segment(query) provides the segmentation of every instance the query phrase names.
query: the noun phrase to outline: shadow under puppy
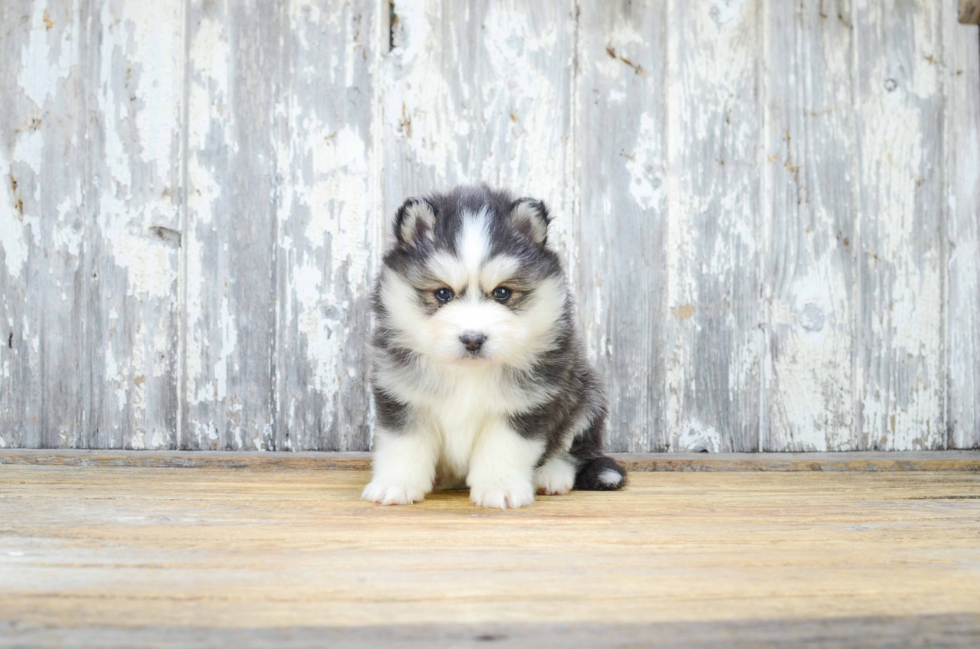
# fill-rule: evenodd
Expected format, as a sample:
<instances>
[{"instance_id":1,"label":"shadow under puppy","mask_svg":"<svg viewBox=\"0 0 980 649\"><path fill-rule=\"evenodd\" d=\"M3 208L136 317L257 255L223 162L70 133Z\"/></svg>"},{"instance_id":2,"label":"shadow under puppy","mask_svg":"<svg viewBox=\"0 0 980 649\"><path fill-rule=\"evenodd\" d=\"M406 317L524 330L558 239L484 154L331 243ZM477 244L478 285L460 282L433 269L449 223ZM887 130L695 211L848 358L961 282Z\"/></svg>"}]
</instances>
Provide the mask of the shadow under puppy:
<instances>
[{"instance_id":1,"label":"shadow under puppy","mask_svg":"<svg viewBox=\"0 0 980 649\"><path fill-rule=\"evenodd\" d=\"M573 488L585 490L616 490L625 484L626 471L601 451L607 407L602 385L587 360L574 321L574 305L559 258L547 245L549 214L542 202L483 187L458 187L450 193L410 199L398 210L394 226L395 245L385 256L373 296L375 326L370 345L372 383L377 415L372 480L363 491L363 499L384 504L408 504L420 500L436 486L467 484L474 504L496 508L516 508L533 503L535 493L564 494Z\"/></svg>"}]
</instances>

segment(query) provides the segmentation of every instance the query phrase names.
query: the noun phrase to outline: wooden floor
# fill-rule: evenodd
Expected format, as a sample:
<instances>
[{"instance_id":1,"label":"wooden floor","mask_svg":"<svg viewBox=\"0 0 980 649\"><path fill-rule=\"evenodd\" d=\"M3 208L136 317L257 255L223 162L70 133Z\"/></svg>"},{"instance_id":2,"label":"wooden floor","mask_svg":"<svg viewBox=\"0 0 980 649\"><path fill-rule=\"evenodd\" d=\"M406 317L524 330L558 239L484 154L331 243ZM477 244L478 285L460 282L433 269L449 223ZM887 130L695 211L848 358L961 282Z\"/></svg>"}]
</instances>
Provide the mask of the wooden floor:
<instances>
[{"instance_id":1,"label":"wooden floor","mask_svg":"<svg viewBox=\"0 0 980 649\"><path fill-rule=\"evenodd\" d=\"M368 473L357 470L200 468L147 468L0 463L0 646L130 647L147 646L229 646L294 647L400 646L913 647L980 647L980 473L972 471L832 472L637 472L624 492L542 497L530 508L506 512L475 509L464 492L441 492L415 507L381 508L357 499Z\"/></svg>"}]
</instances>

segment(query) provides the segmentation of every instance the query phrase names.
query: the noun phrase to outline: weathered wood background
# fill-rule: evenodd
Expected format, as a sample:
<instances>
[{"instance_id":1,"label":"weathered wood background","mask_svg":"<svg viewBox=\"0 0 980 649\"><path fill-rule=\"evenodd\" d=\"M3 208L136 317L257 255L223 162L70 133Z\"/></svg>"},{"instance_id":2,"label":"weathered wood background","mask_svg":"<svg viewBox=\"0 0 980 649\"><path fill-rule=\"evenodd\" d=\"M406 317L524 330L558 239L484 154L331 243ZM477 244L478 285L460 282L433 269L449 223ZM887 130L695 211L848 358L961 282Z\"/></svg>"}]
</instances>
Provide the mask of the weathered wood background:
<instances>
[{"instance_id":1,"label":"weathered wood background","mask_svg":"<svg viewBox=\"0 0 980 649\"><path fill-rule=\"evenodd\" d=\"M977 27L957 24L957 0L700 0L491 2L158 0L0 0L0 335L0 447L362 450L370 445L372 422L362 350L369 323L367 292L386 238L386 221L407 195L483 180L549 201L557 218L553 239L569 263L589 349L608 381L613 404L608 436L615 451L741 451L970 448L980 446L980 69Z\"/></svg>"}]
</instances>

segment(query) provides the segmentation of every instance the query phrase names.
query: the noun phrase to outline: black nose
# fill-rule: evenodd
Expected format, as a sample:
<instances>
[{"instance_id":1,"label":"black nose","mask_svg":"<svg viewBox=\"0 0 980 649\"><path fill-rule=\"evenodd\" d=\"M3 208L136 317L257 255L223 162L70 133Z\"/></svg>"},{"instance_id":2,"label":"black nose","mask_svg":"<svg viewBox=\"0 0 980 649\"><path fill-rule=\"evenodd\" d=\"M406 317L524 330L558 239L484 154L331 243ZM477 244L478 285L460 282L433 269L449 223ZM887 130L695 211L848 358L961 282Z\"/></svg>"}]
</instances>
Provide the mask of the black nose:
<instances>
[{"instance_id":1,"label":"black nose","mask_svg":"<svg viewBox=\"0 0 980 649\"><path fill-rule=\"evenodd\" d=\"M471 332L467 332L460 336L461 341L468 351L474 352L479 351L486 339L486 336L480 333Z\"/></svg>"}]
</instances>

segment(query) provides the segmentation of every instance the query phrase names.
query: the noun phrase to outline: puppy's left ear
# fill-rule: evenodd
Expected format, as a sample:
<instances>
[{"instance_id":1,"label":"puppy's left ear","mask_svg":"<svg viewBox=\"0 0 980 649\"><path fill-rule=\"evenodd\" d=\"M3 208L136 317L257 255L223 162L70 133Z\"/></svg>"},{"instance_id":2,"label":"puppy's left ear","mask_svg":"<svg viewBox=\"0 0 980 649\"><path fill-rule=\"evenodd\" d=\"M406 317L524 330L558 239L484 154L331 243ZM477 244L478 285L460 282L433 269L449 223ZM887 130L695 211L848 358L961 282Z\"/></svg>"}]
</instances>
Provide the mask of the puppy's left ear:
<instances>
[{"instance_id":1,"label":"puppy's left ear","mask_svg":"<svg viewBox=\"0 0 980 649\"><path fill-rule=\"evenodd\" d=\"M547 230L550 219L548 209L542 201L530 198L519 198L511 206L511 220L517 229L539 247L543 247L547 239Z\"/></svg>"}]
</instances>

